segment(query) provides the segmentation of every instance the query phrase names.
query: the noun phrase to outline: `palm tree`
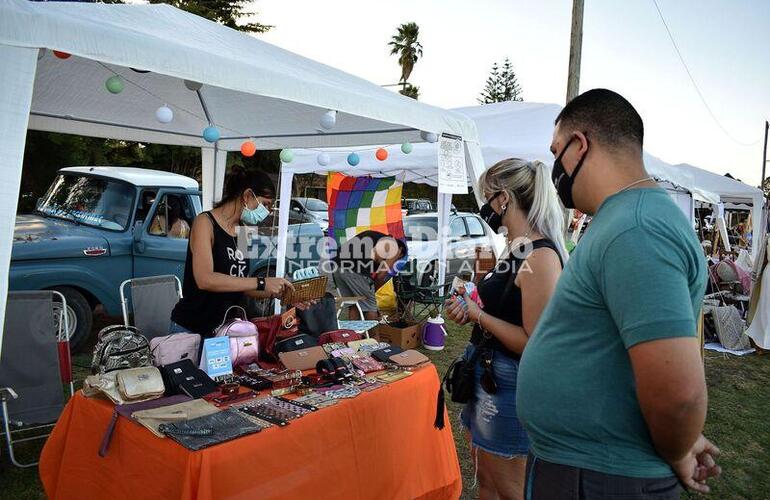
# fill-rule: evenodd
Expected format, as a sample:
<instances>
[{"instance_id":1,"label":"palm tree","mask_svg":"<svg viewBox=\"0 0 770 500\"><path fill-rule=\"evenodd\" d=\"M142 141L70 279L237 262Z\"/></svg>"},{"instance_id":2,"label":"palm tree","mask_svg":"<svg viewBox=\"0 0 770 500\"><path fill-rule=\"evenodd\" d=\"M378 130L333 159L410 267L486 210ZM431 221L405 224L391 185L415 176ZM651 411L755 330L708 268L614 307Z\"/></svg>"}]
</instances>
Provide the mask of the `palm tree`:
<instances>
[{"instance_id":1,"label":"palm tree","mask_svg":"<svg viewBox=\"0 0 770 500\"><path fill-rule=\"evenodd\" d=\"M399 55L398 62L402 69L401 79L400 82L405 85L413 69L414 65L423 54L421 43L418 41L419 31L419 26L413 22L399 25L396 35L392 36L392 41L387 45L391 46L391 55Z\"/></svg>"}]
</instances>

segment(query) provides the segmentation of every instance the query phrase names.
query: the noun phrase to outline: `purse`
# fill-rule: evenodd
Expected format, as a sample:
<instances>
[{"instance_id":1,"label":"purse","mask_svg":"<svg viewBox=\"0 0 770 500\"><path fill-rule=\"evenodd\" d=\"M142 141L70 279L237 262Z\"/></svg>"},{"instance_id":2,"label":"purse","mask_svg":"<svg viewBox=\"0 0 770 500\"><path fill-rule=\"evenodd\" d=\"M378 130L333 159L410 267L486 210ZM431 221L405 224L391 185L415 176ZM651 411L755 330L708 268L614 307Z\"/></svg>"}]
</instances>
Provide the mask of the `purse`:
<instances>
[{"instance_id":1,"label":"purse","mask_svg":"<svg viewBox=\"0 0 770 500\"><path fill-rule=\"evenodd\" d=\"M316 367L318 360L327 359L326 353L322 347L318 346L293 351L280 353L279 356L281 362L287 369L294 370L300 370L302 371L312 369Z\"/></svg>"},{"instance_id":2,"label":"purse","mask_svg":"<svg viewBox=\"0 0 770 500\"><path fill-rule=\"evenodd\" d=\"M361 347L370 346L378 346L379 342L375 339L371 338L366 338L364 339L351 341L347 343L348 347L357 351L361 351Z\"/></svg>"},{"instance_id":3,"label":"purse","mask_svg":"<svg viewBox=\"0 0 770 500\"><path fill-rule=\"evenodd\" d=\"M407 369L412 369L420 367L430 363L430 359L418 351L414 350L407 350L389 357L390 361L398 365L399 367Z\"/></svg>"},{"instance_id":4,"label":"purse","mask_svg":"<svg viewBox=\"0 0 770 500\"><path fill-rule=\"evenodd\" d=\"M352 359L353 366L358 369L365 373L369 373L384 370L384 366L374 358L367 356L363 356Z\"/></svg>"},{"instance_id":5,"label":"purse","mask_svg":"<svg viewBox=\"0 0 770 500\"><path fill-rule=\"evenodd\" d=\"M164 366L160 369L167 389L166 395L184 394L194 399L200 398L217 390L217 384L210 378L206 372L194 365L190 359L185 359Z\"/></svg>"},{"instance_id":6,"label":"purse","mask_svg":"<svg viewBox=\"0 0 770 500\"><path fill-rule=\"evenodd\" d=\"M297 311L299 323L299 333L303 333L317 338L324 332L335 330L339 328L336 313L336 303L333 295L327 292L317 303L312 305L303 311Z\"/></svg>"},{"instance_id":7,"label":"purse","mask_svg":"<svg viewBox=\"0 0 770 500\"><path fill-rule=\"evenodd\" d=\"M190 359L196 365L198 365L201 340L201 335L190 333L178 333L160 337L156 337L150 340L150 349L153 356L153 365L159 367L185 359Z\"/></svg>"},{"instance_id":8,"label":"purse","mask_svg":"<svg viewBox=\"0 0 770 500\"><path fill-rule=\"evenodd\" d=\"M315 337L305 334L300 334L295 336L276 342L274 348L274 352L280 356L280 353L289 352L316 346L317 344Z\"/></svg>"},{"instance_id":9,"label":"purse","mask_svg":"<svg viewBox=\"0 0 770 500\"><path fill-rule=\"evenodd\" d=\"M165 391L164 383L160 372L157 367L152 366L148 367L143 367L127 369L118 371L116 375L116 386L121 396L126 402L139 401L161 397Z\"/></svg>"},{"instance_id":10,"label":"purse","mask_svg":"<svg viewBox=\"0 0 770 500\"><path fill-rule=\"evenodd\" d=\"M137 411L158 408L189 401L189 397L182 395L176 395L174 396L161 398L142 402L130 403L123 405L116 405L113 414L112 418L104 434L99 451L99 455L104 458L107 454L108 450L117 421L120 415L132 420L132 414Z\"/></svg>"},{"instance_id":11,"label":"purse","mask_svg":"<svg viewBox=\"0 0 770 500\"><path fill-rule=\"evenodd\" d=\"M362 340L363 336L362 335L352 330L342 329L337 329L321 334L318 338L318 344L321 345L333 342L345 343Z\"/></svg>"},{"instance_id":12,"label":"purse","mask_svg":"<svg viewBox=\"0 0 770 500\"><path fill-rule=\"evenodd\" d=\"M389 362L391 357L396 354L403 352L403 351L400 347L391 345L389 347L372 352L371 356L381 362Z\"/></svg>"},{"instance_id":13,"label":"purse","mask_svg":"<svg viewBox=\"0 0 770 500\"><path fill-rule=\"evenodd\" d=\"M255 324L246 318L246 312L241 306L231 306L226 310L222 324L215 329L215 337L227 336L229 339L230 349L230 353L233 366L240 366L254 363L258 360L259 354L259 335L258 330ZM244 319L235 319L228 322L227 317L229 313L233 309L240 310Z\"/></svg>"},{"instance_id":14,"label":"purse","mask_svg":"<svg viewBox=\"0 0 770 500\"><path fill-rule=\"evenodd\" d=\"M152 356L148 340L135 327L122 325L112 325L104 328L98 333L97 342L93 351L91 369L93 374L102 373L123 369L148 366L152 365Z\"/></svg>"},{"instance_id":15,"label":"purse","mask_svg":"<svg viewBox=\"0 0 770 500\"><path fill-rule=\"evenodd\" d=\"M277 341L292 337L297 335L299 322L295 308L292 308L280 315L275 315L267 317L254 318L250 320L257 328L258 332L259 350L259 359L265 361L273 363L277 361L277 353L273 350Z\"/></svg>"}]
</instances>

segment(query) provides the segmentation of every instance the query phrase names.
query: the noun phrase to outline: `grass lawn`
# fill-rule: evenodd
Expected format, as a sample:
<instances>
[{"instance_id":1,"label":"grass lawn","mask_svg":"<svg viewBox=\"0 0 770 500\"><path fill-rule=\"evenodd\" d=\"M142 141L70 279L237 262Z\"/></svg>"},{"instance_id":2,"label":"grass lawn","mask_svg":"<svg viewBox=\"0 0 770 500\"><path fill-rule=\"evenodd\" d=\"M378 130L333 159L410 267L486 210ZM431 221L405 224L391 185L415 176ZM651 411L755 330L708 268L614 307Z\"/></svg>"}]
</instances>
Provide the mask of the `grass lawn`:
<instances>
[{"instance_id":1,"label":"grass lawn","mask_svg":"<svg viewBox=\"0 0 770 500\"><path fill-rule=\"evenodd\" d=\"M723 476L712 483L712 499L770 499L770 421L770 356L749 356L741 358L707 352L705 361L709 393L709 411L705 434L723 450L720 460L723 470ZM36 468L16 469L10 465L4 448L0 455L0 499L38 499L44 497ZM463 438L459 421L460 406L448 402L463 478L463 498L475 498L476 492L473 488L473 469L468 450ZM442 374L454 358L463 352L469 333L469 329L450 324L448 328L447 348L442 351L428 353ZM89 355L78 355L75 364L85 367L90 363ZM38 453L41 445L37 444L23 450L27 456ZM87 374L87 370L76 368L81 379ZM685 494L681 498L696 497Z\"/></svg>"}]
</instances>

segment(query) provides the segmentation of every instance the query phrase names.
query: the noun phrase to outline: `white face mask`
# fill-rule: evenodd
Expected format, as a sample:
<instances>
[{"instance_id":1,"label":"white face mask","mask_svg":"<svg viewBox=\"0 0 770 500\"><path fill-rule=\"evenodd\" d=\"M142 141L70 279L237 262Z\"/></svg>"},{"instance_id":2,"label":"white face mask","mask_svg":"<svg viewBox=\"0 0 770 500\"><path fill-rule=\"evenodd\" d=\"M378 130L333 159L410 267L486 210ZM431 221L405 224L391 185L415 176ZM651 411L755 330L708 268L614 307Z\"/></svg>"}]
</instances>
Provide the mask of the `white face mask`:
<instances>
[{"instance_id":1,"label":"white face mask","mask_svg":"<svg viewBox=\"0 0 770 500\"><path fill-rule=\"evenodd\" d=\"M267 218L269 212L263 204L259 202L258 198L251 192L257 202L257 206L253 209L249 209L247 205L244 205L240 219L244 224L252 226L257 225Z\"/></svg>"}]
</instances>

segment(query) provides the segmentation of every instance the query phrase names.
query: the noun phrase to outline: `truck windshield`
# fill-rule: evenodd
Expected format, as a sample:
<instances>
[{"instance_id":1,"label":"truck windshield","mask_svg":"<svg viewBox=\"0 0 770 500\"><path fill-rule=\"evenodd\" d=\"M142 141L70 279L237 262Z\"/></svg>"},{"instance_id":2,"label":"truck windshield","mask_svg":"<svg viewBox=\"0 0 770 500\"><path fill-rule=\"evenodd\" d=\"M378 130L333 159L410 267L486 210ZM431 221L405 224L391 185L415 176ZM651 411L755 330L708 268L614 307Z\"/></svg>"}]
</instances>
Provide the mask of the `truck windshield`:
<instances>
[{"instance_id":1,"label":"truck windshield","mask_svg":"<svg viewBox=\"0 0 770 500\"><path fill-rule=\"evenodd\" d=\"M61 174L54 181L46 194L41 199L36 211L43 214L109 230L125 230L129 222L134 199L135 189L127 184L98 177Z\"/></svg>"}]
</instances>

